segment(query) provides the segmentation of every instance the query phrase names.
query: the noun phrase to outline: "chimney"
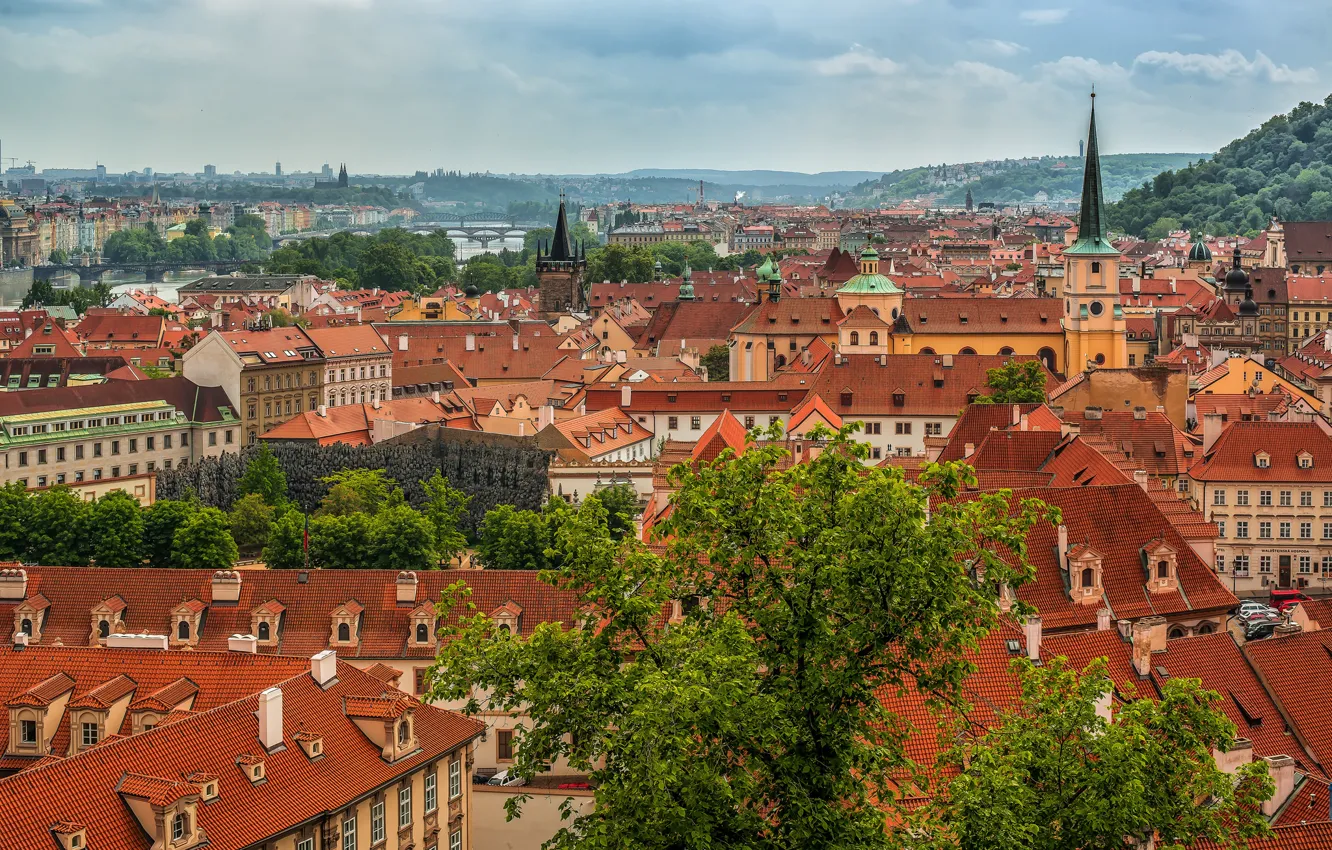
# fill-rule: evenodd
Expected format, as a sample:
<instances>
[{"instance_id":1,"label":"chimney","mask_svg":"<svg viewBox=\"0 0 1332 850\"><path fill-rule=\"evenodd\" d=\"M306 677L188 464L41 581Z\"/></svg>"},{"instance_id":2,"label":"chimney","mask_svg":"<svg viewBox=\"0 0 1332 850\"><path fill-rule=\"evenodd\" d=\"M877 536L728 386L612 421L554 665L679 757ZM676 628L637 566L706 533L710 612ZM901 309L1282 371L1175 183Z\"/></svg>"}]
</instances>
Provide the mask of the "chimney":
<instances>
[{"instance_id":1,"label":"chimney","mask_svg":"<svg viewBox=\"0 0 1332 850\"><path fill-rule=\"evenodd\" d=\"M465 350L469 352L476 350L476 339L475 334L468 333L465 337Z\"/></svg>"},{"instance_id":2,"label":"chimney","mask_svg":"<svg viewBox=\"0 0 1332 850\"><path fill-rule=\"evenodd\" d=\"M953 368L953 354L943 354L942 357L942 364L943 368Z\"/></svg>"},{"instance_id":3,"label":"chimney","mask_svg":"<svg viewBox=\"0 0 1332 850\"><path fill-rule=\"evenodd\" d=\"M331 649L326 649L311 657L311 673L313 680L323 688L336 679L337 659L335 651Z\"/></svg>"},{"instance_id":4,"label":"chimney","mask_svg":"<svg viewBox=\"0 0 1332 850\"><path fill-rule=\"evenodd\" d=\"M1057 552L1058 564L1061 571L1065 573L1068 571L1068 564L1067 555L1069 546L1068 541L1068 533L1067 526L1061 523L1057 527Z\"/></svg>"},{"instance_id":5,"label":"chimney","mask_svg":"<svg viewBox=\"0 0 1332 850\"><path fill-rule=\"evenodd\" d=\"M1134 482L1140 486L1145 492L1150 492L1149 483L1149 475L1147 470L1135 470L1133 474Z\"/></svg>"},{"instance_id":6,"label":"chimney","mask_svg":"<svg viewBox=\"0 0 1332 850\"><path fill-rule=\"evenodd\" d=\"M431 392L431 399L433 403L438 404L440 403L440 394L438 390L436 390Z\"/></svg>"},{"instance_id":7,"label":"chimney","mask_svg":"<svg viewBox=\"0 0 1332 850\"><path fill-rule=\"evenodd\" d=\"M396 603L401 606L406 605L414 606L417 598L418 584L418 577L414 571L400 571L397 576L395 584L396 588Z\"/></svg>"},{"instance_id":8,"label":"chimney","mask_svg":"<svg viewBox=\"0 0 1332 850\"><path fill-rule=\"evenodd\" d=\"M1146 420L1147 416L1147 411L1145 407L1141 406L1135 406L1133 409L1133 415L1135 420L1142 421Z\"/></svg>"},{"instance_id":9,"label":"chimney","mask_svg":"<svg viewBox=\"0 0 1332 850\"><path fill-rule=\"evenodd\" d=\"M1106 690L1098 696L1095 702L1095 712L1097 716L1107 723L1112 722L1112 703L1113 685L1108 679L1102 683Z\"/></svg>"},{"instance_id":10,"label":"chimney","mask_svg":"<svg viewBox=\"0 0 1332 850\"><path fill-rule=\"evenodd\" d=\"M26 633L20 632L16 632L13 637L13 645L16 650L22 650L20 649L29 645L29 637Z\"/></svg>"},{"instance_id":11,"label":"chimney","mask_svg":"<svg viewBox=\"0 0 1332 850\"><path fill-rule=\"evenodd\" d=\"M228 651L252 654L257 654L257 639L255 636L246 634L233 634L228 639Z\"/></svg>"},{"instance_id":12,"label":"chimney","mask_svg":"<svg viewBox=\"0 0 1332 850\"><path fill-rule=\"evenodd\" d=\"M964 445L964 458L970 458L975 452L975 444L972 442L966 442Z\"/></svg>"},{"instance_id":13,"label":"chimney","mask_svg":"<svg viewBox=\"0 0 1332 850\"><path fill-rule=\"evenodd\" d=\"M1110 608L1102 606L1097 613L1097 631L1106 631L1111 628L1112 620Z\"/></svg>"},{"instance_id":14,"label":"chimney","mask_svg":"<svg viewBox=\"0 0 1332 850\"><path fill-rule=\"evenodd\" d=\"M1209 453L1225 428L1221 413L1204 413L1203 418L1203 454Z\"/></svg>"},{"instance_id":15,"label":"chimney","mask_svg":"<svg viewBox=\"0 0 1332 850\"><path fill-rule=\"evenodd\" d=\"M381 407L381 403L378 397L374 397L372 401L372 405L374 410L379 410Z\"/></svg>"},{"instance_id":16,"label":"chimney","mask_svg":"<svg viewBox=\"0 0 1332 850\"><path fill-rule=\"evenodd\" d=\"M1021 414L1019 425L1019 430L1025 432L1029 430L1029 419L1028 414Z\"/></svg>"},{"instance_id":17,"label":"chimney","mask_svg":"<svg viewBox=\"0 0 1332 850\"><path fill-rule=\"evenodd\" d=\"M1243 765L1247 764L1253 760L1253 745L1249 738L1238 737L1233 740L1229 749L1224 752L1213 750L1213 756L1219 770L1233 776Z\"/></svg>"},{"instance_id":18,"label":"chimney","mask_svg":"<svg viewBox=\"0 0 1332 850\"><path fill-rule=\"evenodd\" d=\"M1262 815L1269 817L1276 813L1293 792L1295 779L1295 766L1294 761L1288 754L1264 757L1268 767L1268 771L1275 786L1274 794L1262 804Z\"/></svg>"},{"instance_id":19,"label":"chimney","mask_svg":"<svg viewBox=\"0 0 1332 850\"><path fill-rule=\"evenodd\" d=\"M1042 621L1040 616L1033 614L1026 618L1023 626L1028 659L1034 662L1039 660L1042 637Z\"/></svg>"},{"instance_id":20,"label":"chimney","mask_svg":"<svg viewBox=\"0 0 1332 850\"><path fill-rule=\"evenodd\" d=\"M519 337L516 333L512 338L511 345L513 351L519 350L520 346L520 341Z\"/></svg>"},{"instance_id":21,"label":"chimney","mask_svg":"<svg viewBox=\"0 0 1332 850\"><path fill-rule=\"evenodd\" d=\"M280 688L271 687L259 693L257 714L259 729L259 737L261 744L267 752L272 752L282 745L283 733L283 696Z\"/></svg>"},{"instance_id":22,"label":"chimney","mask_svg":"<svg viewBox=\"0 0 1332 850\"><path fill-rule=\"evenodd\" d=\"M1151 624L1141 620L1132 624L1132 663L1139 676L1144 677L1149 675L1151 667Z\"/></svg>"},{"instance_id":23,"label":"chimney","mask_svg":"<svg viewBox=\"0 0 1332 850\"><path fill-rule=\"evenodd\" d=\"M631 406L632 398L632 387L630 383L626 382L621 386L621 399L620 406L627 409Z\"/></svg>"},{"instance_id":24,"label":"chimney","mask_svg":"<svg viewBox=\"0 0 1332 850\"><path fill-rule=\"evenodd\" d=\"M1019 404L1011 404L1011 425L1015 426L1019 425L1021 418L1021 409Z\"/></svg>"},{"instance_id":25,"label":"chimney","mask_svg":"<svg viewBox=\"0 0 1332 850\"><path fill-rule=\"evenodd\" d=\"M540 407L538 411L538 421L537 423L538 431L554 423L555 417L555 410L553 405L546 404Z\"/></svg>"},{"instance_id":26,"label":"chimney","mask_svg":"<svg viewBox=\"0 0 1332 850\"><path fill-rule=\"evenodd\" d=\"M211 605L235 605L239 600L242 579L239 572L231 570L219 570L213 574L211 582Z\"/></svg>"},{"instance_id":27,"label":"chimney","mask_svg":"<svg viewBox=\"0 0 1332 850\"><path fill-rule=\"evenodd\" d=\"M1132 293L1136 295L1141 293L1141 280L1136 278L1132 280Z\"/></svg>"},{"instance_id":28,"label":"chimney","mask_svg":"<svg viewBox=\"0 0 1332 850\"><path fill-rule=\"evenodd\" d=\"M166 635L139 634L112 634L105 639L105 645L109 648L141 649L150 650L168 650L168 639Z\"/></svg>"},{"instance_id":29,"label":"chimney","mask_svg":"<svg viewBox=\"0 0 1332 850\"><path fill-rule=\"evenodd\" d=\"M517 436L522 437L526 436L525 432L526 422L520 420L518 424L518 432Z\"/></svg>"},{"instance_id":30,"label":"chimney","mask_svg":"<svg viewBox=\"0 0 1332 850\"><path fill-rule=\"evenodd\" d=\"M409 337L404 334L398 336L398 350L401 352L405 352L409 350Z\"/></svg>"},{"instance_id":31,"label":"chimney","mask_svg":"<svg viewBox=\"0 0 1332 850\"><path fill-rule=\"evenodd\" d=\"M317 410L317 415L322 418L327 418L327 409L328 409L326 404L319 404Z\"/></svg>"},{"instance_id":32,"label":"chimney","mask_svg":"<svg viewBox=\"0 0 1332 850\"><path fill-rule=\"evenodd\" d=\"M1183 333L1181 336L1181 345L1186 348L1194 348L1198 347L1198 335L1195 333Z\"/></svg>"},{"instance_id":33,"label":"chimney","mask_svg":"<svg viewBox=\"0 0 1332 850\"><path fill-rule=\"evenodd\" d=\"M0 573L0 600L11 601L21 601L26 599L27 572L22 569L2 569Z\"/></svg>"},{"instance_id":34,"label":"chimney","mask_svg":"<svg viewBox=\"0 0 1332 850\"><path fill-rule=\"evenodd\" d=\"M1099 406L1087 406L1084 410L1084 418L1088 420L1101 420L1103 417L1103 408Z\"/></svg>"}]
</instances>

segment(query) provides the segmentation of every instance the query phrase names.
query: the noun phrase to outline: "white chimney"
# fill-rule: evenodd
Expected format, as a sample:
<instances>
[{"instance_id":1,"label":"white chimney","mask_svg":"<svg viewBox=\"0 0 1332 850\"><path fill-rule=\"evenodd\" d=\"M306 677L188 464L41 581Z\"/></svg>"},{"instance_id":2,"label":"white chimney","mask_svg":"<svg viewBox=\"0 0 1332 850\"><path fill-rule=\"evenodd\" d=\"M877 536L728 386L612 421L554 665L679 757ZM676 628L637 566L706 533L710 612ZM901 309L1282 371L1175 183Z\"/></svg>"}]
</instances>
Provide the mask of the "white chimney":
<instances>
[{"instance_id":1,"label":"white chimney","mask_svg":"<svg viewBox=\"0 0 1332 850\"><path fill-rule=\"evenodd\" d=\"M517 436L521 437L525 437L525 430L526 422L520 420L518 424L518 432Z\"/></svg>"},{"instance_id":2,"label":"white chimney","mask_svg":"<svg viewBox=\"0 0 1332 850\"><path fill-rule=\"evenodd\" d=\"M378 397L372 397L372 405L373 409L377 410L381 409L381 403Z\"/></svg>"},{"instance_id":3,"label":"white chimney","mask_svg":"<svg viewBox=\"0 0 1332 850\"><path fill-rule=\"evenodd\" d=\"M21 601L26 599L27 572L22 569L2 569L0 573L0 600Z\"/></svg>"},{"instance_id":4,"label":"white chimney","mask_svg":"<svg viewBox=\"0 0 1332 850\"><path fill-rule=\"evenodd\" d=\"M236 604L239 599L242 580L239 572L232 570L219 570L214 573L211 580L211 604L216 605Z\"/></svg>"},{"instance_id":5,"label":"white chimney","mask_svg":"<svg viewBox=\"0 0 1332 850\"><path fill-rule=\"evenodd\" d=\"M1021 416L1019 426L1020 426L1019 430L1024 432L1028 431L1030 427L1028 414L1023 413Z\"/></svg>"},{"instance_id":6,"label":"white chimney","mask_svg":"<svg viewBox=\"0 0 1332 850\"><path fill-rule=\"evenodd\" d=\"M335 651L331 649L326 649L311 657L311 674L314 681L322 687L326 686L336 677L337 659Z\"/></svg>"},{"instance_id":7,"label":"white chimney","mask_svg":"<svg viewBox=\"0 0 1332 850\"><path fill-rule=\"evenodd\" d=\"M328 409L326 404L320 404L317 409L317 415L322 418L327 418L327 410Z\"/></svg>"},{"instance_id":8,"label":"white chimney","mask_svg":"<svg viewBox=\"0 0 1332 850\"><path fill-rule=\"evenodd\" d=\"M1145 470L1135 470L1133 474L1134 480L1144 491L1149 492L1149 473Z\"/></svg>"},{"instance_id":9,"label":"white chimney","mask_svg":"<svg viewBox=\"0 0 1332 850\"><path fill-rule=\"evenodd\" d=\"M1097 613L1097 631L1106 631L1110 629L1112 623L1111 612L1108 607L1102 606Z\"/></svg>"},{"instance_id":10,"label":"white chimney","mask_svg":"<svg viewBox=\"0 0 1332 850\"><path fill-rule=\"evenodd\" d=\"M1015 426L1019 425L1021 418L1021 409L1019 404L1011 404L1011 425Z\"/></svg>"},{"instance_id":11,"label":"white chimney","mask_svg":"<svg viewBox=\"0 0 1332 850\"><path fill-rule=\"evenodd\" d=\"M26 633L20 632L16 632L13 637L13 645L16 647L26 647L29 643L29 637Z\"/></svg>"},{"instance_id":12,"label":"white chimney","mask_svg":"<svg viewBox=\"0 0 1332 850\"><path fill-rule=\"evenodd\" d=\"M1067 526L1061 523L1057 527L1057 554L1059 567L1062 572L1067 572L1068 568L1067 556L1068 552L1068 533Z\"/></svg>"},{"instance_id":13,"label":"white chimney","mask_svg":"<svg viewBox=\"0 0 1332 850\"><path fill-rule=\"evenodd\" d=\"M413 571L400 571L397 576L395 583L396 591L396 604L401 605L414 605L417 599L418 585L418 575Z\"/></svg>"},{"instance_id":14,"label":"white chimney","mask_svg":"<svg viewBox=\"0 0 1332 850\"><path fill-rule=\"evenodd\" d=\"M257 654L257 639L255 636L246 634L233 634L228 639L228 650L242 653Z\"/></svg>"},{"instance_id":15,"label":"white chimney","mask_svg":"<svg viewBox=\"0 0 1332 850\"><path fill-rule=\"evenodd\" d=\"M470 333L465 335L465 351L476 351L476 339L475 335Z\"/></svg>"},{"instance_id":16,"label":"white chimney","mask_svg":"<svg viewBox=\"0 0 1332 850\"><path fill-rule=\"evenodd\" d=\"M431 399L433 403L440 404L440 394L438 390L436 390L431 392Z\"/></svg>"},{"instance_id":17,"label":"white chimney","mask_svg":"<svg viewBox=\"0 0 1332 850\"><path fill-rule=\"evenodd\" d=\"M1042 639L1042 621L1040 616L1033 614L1026 619L1023 626L1028 660L1038 661L1040 657L1040 650Z\"/></svg>"},{"instance_id":18,"label":"white chimney","mask_svg":"<svg viewBox=\"0 0 1332 850\"><path fill-rule=\"evenodd\" d=\"M1220 436L1224 428L1224 424L1221 413L1204 413L1203 418L1203 453L1205 454L1211 451L1215 443Z\"/></svg>"},{"instance_id":19,"label":"white chimney","mask_svg":"<svg viewBox=\"0 0 1332 850\"><path fill-rule=\"evenodd\" d=\"M553 405L546 404L540 407L538 413L538 431L554 423L555 417L555 410Z\"/></svg>"},{"instance_id":20,"label":"white chimney","mask_svg":"<svg viewBox=\"0 0 1332 850\"><path fill-rule=\"evenodd\" d=\"M1295 779L1295 766L1294 761L1289 755L1276 755L1263 758L1267 762L1269 774L1274 782L1275 787L1273 795L1262 804L1263 815L1269 817L1275 813L1293 792Z\"/></svg>"},{"instance_id":21,"label":"white chimney","mask_svg":"<svg viewBox=\"0 0 1332 850\"><path fill-rule=\"evenodd\" d=\"M261 744L267 752L272 752L282 744L283 736L283 696L280 688L271 687L259 693L257 714L259 727L259 737Z\"/></svg>"},{"instance_id":22,"label":"white chimney","mask_svg":"<svg viewBox=\"0 0 1332 850\"><path fill-rule=\"evenodd\" d=\"M405 352L409 350L409 337L404 334L398 336L398 351Z\"/></svg>"},{"instance_id":23,"label":"white chimney","mask_svg":"<svg viewBox=\"0 0 1332 850\"><path fill-rule=\"evenodd\" d=\"M1132 290L1133 294L1140 294L1141 290L1141 280L1138 278L1134 278L1132 281Z\"/></svg>"},{"instance_id":24,"label":"white chimney","mask_svg":"<svg viewBox=\"0 0 1332 850\"><path fill-rule=\"evenodd\" d=\"M149 650L168 650L168 639L166 635L137 634L112 634L106 638L105 645L110 648L140 649Z\"/></svg>"},{"instance_id":25,"label":"white chimney","mask_svg":"<svg viewBox=\"0 0 1332 850\"><path fill-rule=\"evenodd\" d=\"M972 442L966 442L964 445L964 458L970 458L975 452L975 444Z\"/></svg>"},{"instance_id":26,"label":"white chimney","mask_svg":"<svg viewBox=\"0 0 1332 850\"><path fill-rule=\"evenodd\" d=\"M621 388L621 408L628 408L631 406L632 398L632 386L626 381Z\"/></svg>"},{"instance_id":27,"label":"white chimney","mask_svg":"<svg viewBox=\"0 0 1332 850\"><path fill-rule=\"evenodd\" d=\"M515 335L513 335L511 344L512 350L516 351L519 350L520 345L520 341L519 337L516 333Z\"/></svg>"},{"instance_id":28,"label":"white chimney","mask_svg":"<svg viewBox=\"0 0 1332 850\"><path fill-rule=\"evenodd\" d=\"M1253 759L1253 745L1251 739L1240 737L1234 738L1229 749L1224 752L1213 749L1213 755L1218 769L1225 773L1233 775L1244 765L1250 763Z\"/></svg>"}]
</instances>

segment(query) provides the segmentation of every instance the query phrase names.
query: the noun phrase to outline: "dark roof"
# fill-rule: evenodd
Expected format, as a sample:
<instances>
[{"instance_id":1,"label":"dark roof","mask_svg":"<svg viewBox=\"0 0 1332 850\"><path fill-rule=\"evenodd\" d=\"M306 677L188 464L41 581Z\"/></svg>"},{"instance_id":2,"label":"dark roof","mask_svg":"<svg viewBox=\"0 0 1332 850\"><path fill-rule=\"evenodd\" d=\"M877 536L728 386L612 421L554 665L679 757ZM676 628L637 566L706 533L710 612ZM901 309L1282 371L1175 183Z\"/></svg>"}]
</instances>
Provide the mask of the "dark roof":
<instances>
[{"instance_id":1,"label":"dark roof","mask_svg":"<svg viewBox=\"0 0 1332 850\"><path fill-rule=\"evenodd\" d=\"M27 392L0 393L0 416L8 416L80 408L161 400L173 405L193 422L217 422L223 419L218 408L231 406L221 387L201 387L181 376L147 381L112 381L102 384L34 390Z\"/></svg>"},{"instance_id":2,"label":"dark roof","mask_svg":"<svg viewBox=\"0 0 1332 850\"><path fill-rule=\"evenodd\" d=\"M7 386L13 377L19 378L17 389L28 389L32 378L38 378L32 389L51 387L51 378L56 378L55 387L65 387L71 375L98 375L107 376L128 365L126 359L118 355L113 356L6 358L0 359L0 386Z\"/></svg>"},{"instance_id":3,"label":"dark roof","mask_svg":"<svg viewBox=\"0 0 1332 850\"><path fill-rule=\"evenodd\" d=\"M234 276L213 276L205 277L181 286L178 291L182 295L203 292L230 291L254 291L281 292L306 276L302 275L238 275Z\"/></svg>"},{"instance_id":4,"label":"dark roof","mask_svg":"<svg viewBox=\"0 0 1332 850\"><path fill-rule=\"evenodd\" d=\"M1094 93L1087 142L1087 151L1079 214L1078 233L1078 240L1104 240L1106 233L1103 217L1103 195L1094 107Z\"/></svg>"},{"instance_id":5,"label":"dark roof","mask_svg":"<svg viewBox=\"0 0 1332 850\"><path fill-rule=\"evenodd\" d=\"M1325 261L1332 265L1332 223L1321 221L1306 221L1302 222L1283 222L1288 263L1314 262Z\"/></svg>"}]
</instances>

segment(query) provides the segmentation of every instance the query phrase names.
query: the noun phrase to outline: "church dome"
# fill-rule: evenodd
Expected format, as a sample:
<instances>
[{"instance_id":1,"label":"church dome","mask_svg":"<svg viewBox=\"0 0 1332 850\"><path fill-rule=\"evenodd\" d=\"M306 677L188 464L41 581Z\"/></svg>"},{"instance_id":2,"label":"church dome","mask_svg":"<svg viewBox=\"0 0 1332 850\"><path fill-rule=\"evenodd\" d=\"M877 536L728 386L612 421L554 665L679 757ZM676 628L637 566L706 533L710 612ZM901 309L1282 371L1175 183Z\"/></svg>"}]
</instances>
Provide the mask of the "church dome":
<instances>
[{"instance_id":1,"label":"church dome","mask_svg":"<svg viewBox=\"0 0 1332 850\"><path fill-rule=\"evenodd\" d=\"M1234 249L1232 268L1226 274L1224 280L1224 288L1229 291L1238 292L1244 291L1249 286L1249 277L1242 267L1240 250L1238 246Z\"/></svg>"},{"instance_id":2,"label":"church dome","mask_svg":"<svg viewBox=\"0 0 1332 850\"><path fill-rule=\"evenodd\" d=\"M1212 258L1212 253L1201 237L1192 246L1188 255L1188 260L1192 262L1211 262Z\"/></svg>"},{"instance_id":3,"label":"church dome","mask_svg":"<svg viewBox=\"0 0 1332 850\"><path fill-rule=\"evenodd\" d=\"M1252 288L1246 286L1244 300L1238 305L1238 314L1242 317L1256 317L1259 313L1258 306L1252 297Z\"/></svg>"}]
</instances>

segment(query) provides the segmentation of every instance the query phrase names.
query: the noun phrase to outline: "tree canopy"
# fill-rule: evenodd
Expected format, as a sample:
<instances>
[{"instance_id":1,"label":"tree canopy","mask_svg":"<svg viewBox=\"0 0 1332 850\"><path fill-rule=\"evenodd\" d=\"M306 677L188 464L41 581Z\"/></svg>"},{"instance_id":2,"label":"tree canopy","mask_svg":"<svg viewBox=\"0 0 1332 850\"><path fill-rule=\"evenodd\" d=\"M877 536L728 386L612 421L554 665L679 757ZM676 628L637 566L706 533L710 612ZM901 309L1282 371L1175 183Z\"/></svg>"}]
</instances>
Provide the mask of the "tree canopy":
<instances>
[{"instance_id":1,"label":"tree canopy","mask_svg":"<svg viewBox=\"0 0 1332 850\"><path fill-rule=\"evenodd\" d=\"M1045 385L1047 373L1040 361L1034 360L1017 361L1012 359L1002 366L987 370L987 383L992 393L976 398L977 403L989 404L1040 403L1046 400Z\"/></svg>"},{"instance_id":2,"label":"tree canopy","mask_svg":"<svg viewBox=\"0 0 1332 850\"><path fill-rule=\"evenodd\" d=\"M424 235L397 228L386 228L373 235L361 236L346 232L335 233L329 237L308 239L273 250L263 265L268 273L314 274L324 279L343 281L348 288L378 288L393 291L432 292L457 277L454 262L456 246L442 229Z\"/></svg>"}]
</instances>

